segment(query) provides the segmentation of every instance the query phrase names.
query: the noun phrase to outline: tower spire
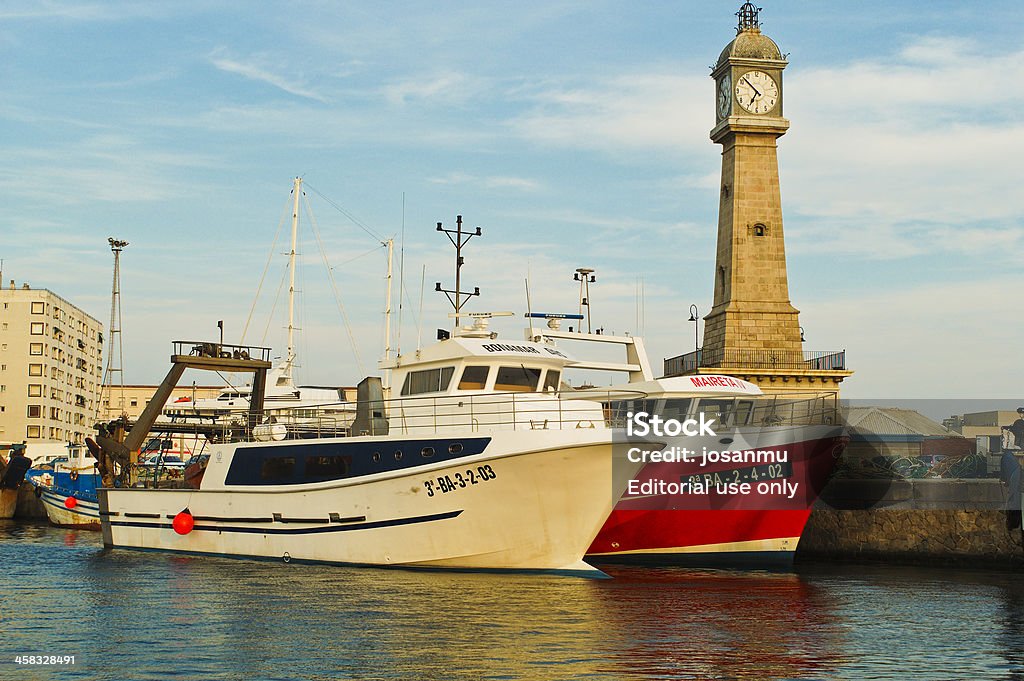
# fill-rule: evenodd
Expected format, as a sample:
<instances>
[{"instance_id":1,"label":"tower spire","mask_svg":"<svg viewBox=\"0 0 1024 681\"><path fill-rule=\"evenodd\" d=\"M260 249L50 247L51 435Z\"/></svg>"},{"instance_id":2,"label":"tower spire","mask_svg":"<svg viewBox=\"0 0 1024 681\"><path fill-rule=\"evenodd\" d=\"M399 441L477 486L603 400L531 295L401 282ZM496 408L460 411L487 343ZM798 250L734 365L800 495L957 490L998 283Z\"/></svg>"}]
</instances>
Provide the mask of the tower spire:
<instances>
[{"instance_id":1,"label":"tower spire","mask_svg":"<svg viewBox=\"0 0 1024 681\"><path fill-rule=\"evenodd\" d=\"M759 21L759 13L762 9L748 1L744 3L736 14L739 19L737 29L737 34L744 31L755 30L759 30L760 26Z\"/></svg>"}]
</instances>

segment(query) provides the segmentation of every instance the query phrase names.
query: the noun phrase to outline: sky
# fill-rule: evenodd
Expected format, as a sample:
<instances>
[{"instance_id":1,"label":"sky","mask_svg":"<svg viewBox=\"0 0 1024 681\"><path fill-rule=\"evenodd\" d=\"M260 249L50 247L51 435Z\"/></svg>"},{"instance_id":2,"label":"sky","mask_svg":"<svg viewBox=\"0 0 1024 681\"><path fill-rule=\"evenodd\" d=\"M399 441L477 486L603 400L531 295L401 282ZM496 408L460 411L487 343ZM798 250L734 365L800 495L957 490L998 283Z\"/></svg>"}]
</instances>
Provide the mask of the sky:
<instances>
[{"instance_id":1,"label":"sky","mask_svg":"<svg viewBox=\"0 0 1024 681\"><path fill-rule=\"evenodd\" d=\"M286 257L292 180L301 175L305 189L298 276L300 382L353 385L375 369L383 348L387 238L395 237L393 345L408 353L449 325L447 300L433 288L454 285L454 251L434 225L482 227L464 251L463 282L482 291L466 311L515 311L517 318L494 320L503 338L521 339L528 278L533 311L578 312L577 266L597 270L590 297L594 328L643 335L653 365L695 349L689 305L707 315L712 297L721 148L710 141L716 95L709 68L735 34L737 1L351 2L151 2L0 2L0 255L3 281L53 290L109 326L112 270L108 236L128 241L121 268L123 373L127 383L158 383L167 371L171 340L215 339L223 319L226 339L284 348ZM843 384L844 397L1017 398L1022 392L1024 181L1024 50L1018 38L1024 11L1019 3L903 2L816 3L763 0L762 28L789 57L783 83L789 131L778 143L790 290L810 350L844 350L854 375Z\"/></svg>"}]
</instances>

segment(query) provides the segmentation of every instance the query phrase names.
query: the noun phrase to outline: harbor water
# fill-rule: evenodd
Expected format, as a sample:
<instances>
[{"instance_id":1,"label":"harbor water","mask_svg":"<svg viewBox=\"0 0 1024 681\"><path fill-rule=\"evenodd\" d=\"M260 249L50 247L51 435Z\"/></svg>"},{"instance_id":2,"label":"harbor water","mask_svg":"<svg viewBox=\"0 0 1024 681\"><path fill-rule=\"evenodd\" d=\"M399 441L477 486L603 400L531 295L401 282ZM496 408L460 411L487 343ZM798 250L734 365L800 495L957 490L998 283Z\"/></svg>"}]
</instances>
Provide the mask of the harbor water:
<instances>
[{"instance_id":1,"label":"harbor water","mask_svg":"<svg viewBox=\"0 0 1024 681\"><path fill-rule=\"evenodd\" d=\"M939 568L802 566L790 572L608 567L609 580L547 576L353 568L103 549L99 534L3 520L0 524L0 583L3 592L0 679L539 679L1024 679L1024 585L1016 573ZM31 656L75 659L71 662L25 663Z\"/></svg>"}]
</instances>

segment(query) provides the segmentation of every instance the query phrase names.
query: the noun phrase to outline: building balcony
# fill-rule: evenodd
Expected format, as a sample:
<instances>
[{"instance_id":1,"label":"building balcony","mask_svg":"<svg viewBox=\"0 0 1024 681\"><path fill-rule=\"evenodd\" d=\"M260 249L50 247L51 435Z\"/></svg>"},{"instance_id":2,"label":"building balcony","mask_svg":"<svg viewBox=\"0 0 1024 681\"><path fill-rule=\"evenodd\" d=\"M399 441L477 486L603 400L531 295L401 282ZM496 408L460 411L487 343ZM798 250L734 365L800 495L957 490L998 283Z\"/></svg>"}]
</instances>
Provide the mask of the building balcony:
<instances>
[{"instance_id":1,"label":"building balcony","mask_svg":"<svg viewBox=\"0 0 1024 681\"><path fill-rule=\"evenodd\" d=\"M698 373L698 369L747 370L794 370L801 371L846 370L845 361L845 350L837 351L794 351L772 350L721 350L710 352L699 350L664 360L664 376L668 377Z\"/></svg>"}]
</instances>

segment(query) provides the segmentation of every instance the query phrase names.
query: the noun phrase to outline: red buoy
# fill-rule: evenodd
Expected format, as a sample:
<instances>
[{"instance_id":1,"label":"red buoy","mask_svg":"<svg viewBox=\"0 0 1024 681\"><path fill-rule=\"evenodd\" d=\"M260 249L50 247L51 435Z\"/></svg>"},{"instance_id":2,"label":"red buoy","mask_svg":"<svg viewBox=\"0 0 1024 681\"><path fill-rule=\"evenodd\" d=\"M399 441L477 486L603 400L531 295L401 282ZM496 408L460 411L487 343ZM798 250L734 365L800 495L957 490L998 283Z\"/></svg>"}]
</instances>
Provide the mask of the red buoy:
<instances>
[{"instance_id":1,"label":"red buoy","mask_svg":"<svg viewBox=\"0 0 1024 681\"><path fill-rule=\"evenodd\" d=\"M64 504L66 508L70 510L75 508L77 506L78 502L76 498L72 496L68 496L65 500Z\"/></svg>"},{"instance_id":2,"label":"red buoy","mask_svg":"<svg viewBox=\"0 0 1024 681\"><path fill-rule=\"evenodd\" d=\"M190 533L194 527L194 519L188 509L185 509L177 514L172 521L172 526L175 532L180 535L185 535Z\"/></svg>"}]
</instances>

